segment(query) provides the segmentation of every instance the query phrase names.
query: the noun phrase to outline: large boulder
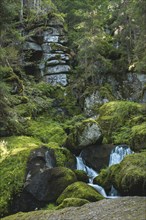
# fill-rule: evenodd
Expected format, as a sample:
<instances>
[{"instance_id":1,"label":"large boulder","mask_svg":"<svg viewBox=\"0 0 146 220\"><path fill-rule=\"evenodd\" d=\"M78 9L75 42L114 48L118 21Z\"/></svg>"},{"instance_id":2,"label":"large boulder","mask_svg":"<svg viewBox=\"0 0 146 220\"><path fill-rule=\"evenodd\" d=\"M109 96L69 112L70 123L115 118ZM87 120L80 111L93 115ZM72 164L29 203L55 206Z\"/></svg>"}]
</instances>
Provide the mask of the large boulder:
<instances>
[{"instance_id":1,"label":"large boulder","mask_svg":"<svg viewBox=\"0 0 146 220\"><path fill-rule=\"evenodd\" d=\"M86 173L85 171L81 170L74 170L74 172L76 175L78 181L81 181L87 183L89 182L89 178Z\"/></svg>"},{"instance_id":2,"label":"large boulder","mask_svg":"<svg viewBox=\"0 0 146 220\"><path fill-rule=\"evenodd\" d=\"M130 143L132 150L137 151L139 151L143 149L146 149L146 122L139 124L132 127L131 132L131 139Z\"/></svg>"},{"instance_id":3,"label":"large boulder","mask_svg":"<svg viewBox=\"0 0 146 220\"><path fill-rule=\"evenodd\" d=\"M11 137L3 138L3 141L0 142L1 152L1 164L0 162L1 170L1 177L2 177L0 181L0 198L1 196L0 209L1 217L4 215L8 214L10 210L10 204L15 196L20 194L24 184L24 181L26 172L27 162L31 151L36 149L40 145L40 141L32 137L22 136L13 136Z\"/></svg>"},{"instance_id":4,"label":"large boulder","mask_svg":"<svg viewBox=\"0 0 146 220\"><path fill-rule=\"evenodd\" d=\"M37 200L41 201L50 202L55 201L67 186L73 183L77 180L76 177L76 176L73 171L67 168L63 167L54 167L56 168L48 169L38 172L31 180L31 181L26 185L25 190L34 196Z\"/></svg>"},{"instance_id":5,"label":"large boulder","mask_svg":"<svg viewBox=\"0 0 146 220\"><path fill-rule=\"evenodd\" d=\"M76 182L72 184L67 187L62 193L57 200L57 204L61 204L64 200L64 199L71 198L76 198L85 199L91 202L99 201L100 200L104 198L103 196L98 193L95 189L85 183L81 182Z\"/></svg>"},{"instance_id":6,"label":"large boulder","mask_svg":"<svg viewBox=\"0 0 146 220\"><path fill-rule=\"evenodd\" d=\"M51 212L49 211L42 210L25 213L20 212L14 215L9 216L4 218L3 220L14 220L12 219L19 220L41 220L59 220L91 220L98 220L96 219L108 220L108 219L112 220L116 219L121 220L144 220L145 218L145 198L143 197L120 197L116 199L105 199L97 202L91 203L86 204L81 207L71 207Z\"/></svg>"},{"instance_id":7,"label":"large boulder","mask_svg":"<svg viewBox=\"0 0 146 220\"><path fill-rule=\"evenodd\" d=\"M109 168L106 169L101 172L98 177L95 178L94 183L99 184L104 187L105 187L108 191L112 184L117 190L118 190L121 195L126 196L138 196L136 195L142 196L146 196L146 174L145 170L146 164L146 152L140 152L142 153L137 153L129 155L126 156L120 164L114 165Z\"/></svg>"},{"instance_id":8,"label":"large boulder","mask_svg":"<svg viewBox=\"0 0 146 220\"><path fill-rule=\"evenodd\" d=\"M112 145L100 144L96 144L98 145L93 145L82 150L81 155L83 159L88 166L93 168L95 170L99 172L103 167L108 166L109 162L110 154L112 150L114 147L114 145L110 144Z\"/></svg>"},{"instance_id":9,"label":"large boulder","mask_svg":"<svg viewBox=\"0 0 146 220\"><path fill-rule=\"evenodd\" d=\"M98 124L95 120L91 119L87 119L89 120L85 120L78 124L73 128L71 132L67 138L65 146L73 151L77 151L82 150L82 149L94 144L101 143L102 141L102 134L100 128Z\"/></svg>"},{"instance_id":10,"label":"large boulder","mask_svg":"<svg viewBox=\"0 0 146 220\"><path fill-rule=\"evenodd\" d=\"M125 144L130 145L131 149L135 151L138 151L142 149L146 149L145 138L146 134L145 113L146 112L145 105L134 102L128 101L115 101L107 103L100 107L99 112L100 115L98 119L98 122L101 128L102 132L104 136L104 142L107 143L112 143L117 145L120 144Z\"/></svg>"}]
</instances>

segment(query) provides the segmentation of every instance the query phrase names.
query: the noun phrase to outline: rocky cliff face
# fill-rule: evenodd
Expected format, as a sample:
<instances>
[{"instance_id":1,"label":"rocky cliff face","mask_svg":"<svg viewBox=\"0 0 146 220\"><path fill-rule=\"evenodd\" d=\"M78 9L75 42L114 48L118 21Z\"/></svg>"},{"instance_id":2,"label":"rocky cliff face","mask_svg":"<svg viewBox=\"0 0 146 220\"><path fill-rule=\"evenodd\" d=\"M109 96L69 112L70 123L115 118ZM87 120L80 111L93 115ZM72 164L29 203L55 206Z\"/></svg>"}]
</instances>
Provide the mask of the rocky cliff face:
<instances>
[{"instance_id":1,"label":"rocky cliff face","mask_svg":"<svg viewBox=\"0 0 146 220\"><path fill-rule=\"evenodd\" d=\"M45 24L41 22L37 22L30 27L25 30L26 40L23 47L24 55L24 65L25 71L29 74L35 74L35 77L39 79L43 79L47 82L53 84L51 85L61 84L62 86L66 86L68 82L67 74L71 72L70 61L70 57L71 57L69 48L66 46L68 41L67 38L67 34L64 28L63 22L55 16L51 16L47 19Z\"/></svg>"}]
</instances>

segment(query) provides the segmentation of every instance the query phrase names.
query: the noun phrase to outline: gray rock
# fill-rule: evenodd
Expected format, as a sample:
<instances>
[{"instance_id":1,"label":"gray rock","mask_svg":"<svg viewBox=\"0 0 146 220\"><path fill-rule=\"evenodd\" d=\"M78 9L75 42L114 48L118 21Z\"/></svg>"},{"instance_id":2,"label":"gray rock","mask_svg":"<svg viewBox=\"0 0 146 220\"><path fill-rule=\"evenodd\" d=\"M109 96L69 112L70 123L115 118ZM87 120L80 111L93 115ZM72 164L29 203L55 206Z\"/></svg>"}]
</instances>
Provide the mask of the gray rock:
<instances>
[{"instance_id":1,"label":"gray rock","mask_svg":"<svg viewBox=\"0 0 146 220\"><path fill-rule=\"evenodd\" d=\"M63 52L63 54L51 53L45 53L43 54L44 58L43 57L44 61L50 60L59 59L67 61L69 60L69 55L68 54L64 54Z\"/></svg>"},{"instance_id":2,"label":"gray rock","mask_svg":"<svg viewBox=\"0 0 146 220\"><path fill-rule=\"evenodd\" d=\"M81 153L81 155L86 164L90 167L91 167L98 172L104 167L107 167L109 163L110 154L112 150L114 147L114 145L96 144L98 145L92 145L87 148L83 149Z\"/></svg>"},{"instance_id":3,"label":"gray rock","mask_svg":"<svg viewBox=\"0 0 146 220\"><path fill-rule=\"evenodd\" d=\"M80 133L82 134L78 136L79 146L88 146L92 144L97 142L101 136L101 132L99 126L95 123L92 124L88 123L87 123L82 133Z\"/></svg>"},{"instance_id":4,"label":"gray rock","mask_svg":"<svg viewBox=\"0 0 146 220\"><path fill-rule=\"evenodd\" d=\"M42 49L44 53L50 53L51 49L51 47L49 43L46 43L42 44Z\"/></svg>"},{"instance_id":5,"label":"gray rock","mask_svg":"<svg viewBox=\"0 0 146 220\"><path fill-rule=\"evenodd\" d=\"M106 98L101 98L99 91L98 90L94 92L90 95L85 98L84 105L84 110L87 114L91 115L90 114L92 115L92 109L94 106L94 105L98 104L100 105L108 102L110 101Z\"/></svg>"},{"instance_id":6,"label":"gray rock","mask_svg":"<svg viewBox=\"0 0 146 220\"><path fill-rule=\"evenodd\" d=\"M13 216L9 216L4 218L3 220L9 220L13 218L16 220L24 220L22 219L29 220L47 220L98 220L96 219L103 220L145 220L145 209L146 199L143 197L119 197L121 198L111 199L105 199L97 202L86 204L81 207L71 207L55 211L50 212L50 210L46 211L41 210L36 212L22 213L18 213Z\"/></svg>"},{"instance_id":7,"label":"gray rock","mask_svg":"<svg viewBox=\"0 0 146 220\"><path fill-rule=\"evenodd\" d=\"M70 72L71 69L69 65L55 65L57 66L47 67L46 68L46 75L49 74L55 74L62 73L66 73Z\"/></svg>"},{"instance_id":8,"label":"gray rock","mask_svg":"<svg viewBox=\"0 0 146 220\"><path fill-rule=\"evenodd\" d=\"M56 200L63 191L67 186L73 183L77 180L76 177L76 176L73 171L67 168L63 167L57 167L50 169L46 169L43 171L39 172L34 176L33 177L29 183L25 188L25 190L31 194L39 201L51 202Z\"/></svg>"},{"instance_id":9,"label":"gray rock","mask_svg":"<svg viewBox=\"0 0 146 220\"><path fill-rule=\"evenodd\" d=\"M46 82L51 83L49 84L55 85L59 84L63 86L66 86L67 84L67 75L65 74L58 74L54 75L49 75L45 76L46 80Z\"/></svg>"},{"instance_id":10,"label":"gray rock","mask_svg":"<svg viewBox=\"0 0 146 220\"><path fill-rule=\"evenodd\" d=\"M26 50L31 50L38 51L42 51L42 47L41 46L34 42L25 42L23 49Z\"/></svg>"},{"instance_id":11,"label":"gray rock","mask_svg":"<svg viewBox=\"0 0 146 220\"><path fill-rule=\"evenodd\" d=\"M46 36L45 34L44 39L44 43L52 42L50 43L54 42L52 43L58 43L59 41L59 37L57 36L52 36L48 35Z\"/></svg>"},{"instance_id":12,"label":"gray rock","mask_svg":"<svg viewBox=\"0 0 146 220\"><path fill-rule=\"evenodd\" d=\"M76 125L68 136L65 144L66 148L70 148L69 149L74 151L81 150L89 146L94 144L101 143L102 141L102 134L100 129L96 121L92 119L88 119L83 121L79 124Z\"/></svg>"},{"instance_id":13,"label":"gray rock","mask_svg":"<svg viewBox=\"0 0 146 220\"><path fill-rule=\"evenodd\" d=\"M54 60L56 59L48 61L46 63L47 66L51 66L61 64L66 64L66 61L62 60Z\"/></svg>"}]
</instances>

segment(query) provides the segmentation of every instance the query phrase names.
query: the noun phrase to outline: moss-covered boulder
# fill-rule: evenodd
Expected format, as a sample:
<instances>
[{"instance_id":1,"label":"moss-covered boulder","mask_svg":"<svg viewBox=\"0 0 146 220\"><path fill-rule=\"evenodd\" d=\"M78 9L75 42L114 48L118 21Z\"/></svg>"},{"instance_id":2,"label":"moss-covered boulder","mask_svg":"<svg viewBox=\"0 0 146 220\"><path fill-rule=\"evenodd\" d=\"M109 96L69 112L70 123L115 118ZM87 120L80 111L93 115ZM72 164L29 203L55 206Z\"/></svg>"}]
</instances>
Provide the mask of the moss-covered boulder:
<instances>
[{"instance_id":1,"label":"moss-covered boulder","mask_svg":"<svg viewBox=\"0 0 146 220\"><path fill-rule=\"evenodd\" d=\"M46 118L41 119L40 117L37 121L31 120L29 123L28 129L27 130L27 134L31 136L39 138L42 142L46 143L51 142L55 142L59 144L60 145L62 145L65 141L67 137L67 136L63 128L57 122L46 120Z\"/></svg>"},{"instance_id":2,"label":"moss-covered boulder","mask_svg":"<svg viewBox=\"0 0 146 220\"><path fill-rule=\"evenodd\" d=\"M29 158L30 152L32 149L36 149L40 144L40 141L31 137L21 136L12 136L14 137L2 138L0 143L1 149L1 156L2 154L0 166L1 166L1 173L0 188L1 196L0 211L2 215L7 214L9 210L8 209L10 203L15 195L20 193L23 186L23 185L25 178L26 167L28 158Z\"/></svg>"},{"instance_id":3,"label":"moss-covered boulder","mask_svg":"<svg viewBox=\"0 0 146 220\"><path fill-rule=\"evenodd\" d=\"M112 185L118 190L121 195L129 196L138 196L136 195L142 196L146 196L146 174L145 170L146 164L146 152L140 152L142 153L137 153L126 156L120 164L114 165L101 172L98 177L95 178L94 183L100 184L102 186L108 191Z\"/></svg>"},{"instance_id":4,"label":"moss-covered boulder","mask_svg":"<svg viewBox=\"0 0 146 220\"><path fill-rule=\"evenodd\" d=\"M38 172L34 177L32 177L31 181L26 185L25 190L31 194L38 200L40 201L51 202L55 201L58 197L63 191L67 186L73 183L77 180L76 177L76 176L73 171L67 168L63 167L57 167L50 169L46 169L43 171Z\"/></svg>"},{"instance_id":5,"label":"moss-covered boulder","mask_svg":"<svg viewBox=\"0 0 146 220\"><path fill-rule=\"evenodd\" d=\"M94 178L93 183L99 185L103 187L107 194L110 192L111 188L114 183L114 171L118 165L114 165L114 166L109 167L101 170L98 176Z\"/></svg>"},{"instance_id":6,"label":"moss-covered boulder","mask_svg":"<svg viewBox=\"0 0 146 220\"><path fill-rule=\"evenodd\" d=\"M86 147L94 144L101 143L102 141L102 134L100 128L98 124L95 120L91 119L87 119L89 120L83 120L83 121L79 123L77 123L76 127L75 125L71 132L67 138L65 146L70 149L74 151L79 150L81 150Z\"/></svg>"},{"instance_id":7,"label":"moss-covered boulder","mask_svg":"<svg viewBox=\"0 0 146 220\"><path fill-rule=\"evenodd\" d=\"M67 149L63 147L60 147L57 143L51 142L47 144L48 148L54 152L54 156L56 161L56 166L60 166L69 168L71 169L75 169L76 167L76 159L74 155Z\"/></svg>"},{"instance_id":8,"label":"moss-covered boulder","mask_svg":"<svg viewBox=\"0 0 146 220\"><path fill-rule=\"evenodd\" d=\"M81 170L74 170L74 172L76 175L78 181L81 181L87 183L89 182L89 178L86 173L85 171Z\"/></svg>"},{"instance_id":9,"label":"moss-covered boulder","mask_svg":"<svg viewBox=\"0 0 146 220\"><path fill-rule=\"evenodd\" d=\"M71 207L71 206L75 207L79 207L87 203L89 203L89 201L85 199L75 198L66 198L68 199L64 199L62 203L57 207L57 209L61 209L67 207Z\"/></svg>"},{"instance_id":10,"label":"moss-covered boulder","mask_svg":"<svg viewBox=\"0 0 146 220\"><path fill-rule=\"evenodd\" d=\"M85 199L92 202L98 201L104 198L102 195L101 195L94 189L90 186L85 183L81 182L76 182L72 184L65 189L62 193L57 200L57 204L61 204L62 203L64 199L71 198L76 198Z\"/></svg>"},{"instance_id":11,"label":"moss-covered boulder","mask_svg":"<svg viewBox=\"0 0 146 220\"><path fill-rule=\"evenodd\" d=\"M146 170L145 172L146 164L146 152L141 152L143 153L138 153L127 156L116 168L114 172L114 180L116 189L123 195L135 195L146 196Z\"/></svg>"},{"instance_id":12,"label":"moss-covered boulder","mask_svg":"<svg viewBox=\"0 0 146 220\"><path fill-rule=\"evenodd\" d=\"M130 145L133 150L133 145L135 150L138 150L146 148L145 140L146 130L145 123L146 117L145 110L145 106L142 104L137 103L128 101L115 101L107 103L100 107L99 112L100 116L98 120L100 126L104 136L104 143L125 144ZM136 134L138 130L139 135L136 135Z\"/></svg>"},{"instance_id":13,"label":"moss-covered boulder","mask_svg":"<svg viewBox=\"0 0 146 220\"><path fill-rule=\"evenodd\" d=\"M145 123L141 123L143 124L133 126L131 130L131 139L130 143L132 150L137 151L141 150L142 149L146 149L146 121Z\"/></svg>"}]
</instances>

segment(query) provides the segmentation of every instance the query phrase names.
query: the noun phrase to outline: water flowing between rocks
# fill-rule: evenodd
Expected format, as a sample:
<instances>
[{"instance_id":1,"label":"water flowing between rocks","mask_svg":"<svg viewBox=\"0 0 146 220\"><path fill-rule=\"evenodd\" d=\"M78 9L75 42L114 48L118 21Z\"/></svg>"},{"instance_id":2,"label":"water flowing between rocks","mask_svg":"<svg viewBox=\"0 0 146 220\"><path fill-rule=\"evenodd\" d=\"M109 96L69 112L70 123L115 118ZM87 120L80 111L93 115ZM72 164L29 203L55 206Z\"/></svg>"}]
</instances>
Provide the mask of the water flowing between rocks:
<instances>
[{"instance_id":1,"label":"water flowing between rocks","mask_svg":"<svg viewBox=\"0 0 146 220\"><path fill-rule=\"evenodd\" d=\"M96 176L98 176L98 174L95 170L90 167L87 166L84 162L82 158L82 154L80 154L77 158L76 156L77 170L82 170L86 173L89 178L89 182L88 184L101 194L103 197L108 198L115 198L119 197L119 194L116 189L112 186L111 190L109 194L110 195L107 195L103 187L100 186L96 184L93 184L93 181ZM111 152L109 162L109 166L116 165L114 164L119 164L124 158L125 156L133 153L133 152L128 146L124 145L118 145L120 146L116 146Z\"/></svg>"}]
</instances>

